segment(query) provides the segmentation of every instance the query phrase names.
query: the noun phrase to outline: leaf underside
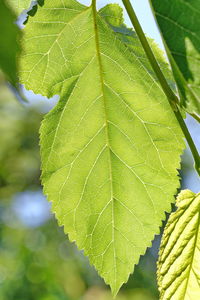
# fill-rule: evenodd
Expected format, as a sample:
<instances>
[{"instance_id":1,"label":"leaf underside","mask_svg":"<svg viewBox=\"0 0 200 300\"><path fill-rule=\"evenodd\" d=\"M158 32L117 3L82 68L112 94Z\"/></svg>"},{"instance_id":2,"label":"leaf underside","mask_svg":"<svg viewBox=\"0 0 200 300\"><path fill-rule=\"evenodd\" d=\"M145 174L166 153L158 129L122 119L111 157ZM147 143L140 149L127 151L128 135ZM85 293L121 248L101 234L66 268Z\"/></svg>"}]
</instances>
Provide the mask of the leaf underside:
<instances>
[{"instance_id":1,"label":"leaf underside","mask_svg":"<svg viewBox=\"0 0 200 300\"><path fill-rule=\"evenodd\" d=\"M200 114L200 0L164 0L160 1L156 0L151 0L152 5L155 15L157 21L167 48L167 52L178 87L181 97L181 103L189 112L193 113Z\"/></svg>"},{"instance_id":2,"label":"leaf underside","mask_svg":"<svg viewBox=\"0 0 200 300\"><path fill-rule=\"evenodd\" d=\"M184 190L179 195L177 199L177 206L178 208L176 212L171 214L165 229L162 239L158 263L158 282L160 293L160 299L165 300L182 300L199 299L200 295L200 194L195 194L188 190Z\"/></svg>"},{"instance_id":3,"label":"leaf underside","mask_svg":"<svg viewBox=\"0 0 200 300\"><path fill-rule=\"evenodd\" d=\"M128 278L139 258L151 243L161 224L161 220L165 218L164 211L170 211L170 206L179 183L177 172L183 147L182 135L173 113L152 71L144 58L136 55L143 53L139 48L129 47L115 31L120 31L123 27L121 16L121 9L117 12L116 6L110 5L106 9L114 18L115 32L112 27L112 17L104 19L93 7L86 7L73 0L57 1L47 1L43 7L38 9L36 16L30 20L24 31L24 52L21 62L21 80L27 88L49 97L59 93L60 100L56 107L45 116L41 129L42 181L45 193L52 202L52 206L60 225L64 225L64 229L71 241L76 241L78 248L83 250L99 273L111 287L114 295ZM128 36L129 41L138 44L135 36Z\"/></svg>"}]
</instances>

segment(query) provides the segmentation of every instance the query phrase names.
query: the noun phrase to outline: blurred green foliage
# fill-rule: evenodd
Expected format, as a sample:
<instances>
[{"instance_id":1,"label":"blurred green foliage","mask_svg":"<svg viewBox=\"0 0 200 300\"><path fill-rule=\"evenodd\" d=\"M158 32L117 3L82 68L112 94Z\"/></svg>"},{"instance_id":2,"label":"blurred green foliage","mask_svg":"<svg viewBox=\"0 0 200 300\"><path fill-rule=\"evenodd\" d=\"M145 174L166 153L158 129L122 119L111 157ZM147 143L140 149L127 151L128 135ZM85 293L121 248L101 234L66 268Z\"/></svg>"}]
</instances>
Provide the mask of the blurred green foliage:
<instances>
[{"instance_id":1,"label":"blurred green foliage","mask_svg":"<svg viewBox=\"0 0 200 300\"><path fill-rule=\"evenodd\" d=\"M0 198L6 198L15 193L24 190L28 187L35 187L39 185L40 164L39 159L38 133L41 117L38 111L26 107L16 101L15 97L11 93L3 82L0 85L0 146L0 187L1 185L0 194Z\"/></svg>"},{"instance_id":2,"label":"blurred green foliage","mask_svg":"<svg viewBox=\"0 0 200 300\"><path fill-rule=\"evenodd\" d=\"M17 58L20 53L21 49L20 45L19 40L21 36L21 31L15 23L17 17L9 5L8 0L1 0L0 3L0 60L0 68L4 73L6 77L12 84L14 86L18 89L18 75L17 77L18 69L18 63Z\"/></svg>"},{"instance_id":3,"label":"blurred green foliage","mask_svg":"<svg viewBox=\"0 0 200 300\"><path fill-rule=\"evenodd\" d=\"M24 191L38 192L41 188L39 178L40 174L39 143L38 131L42 117L40 109L34 109L29 106L25 106L18 102L5 84L0 80L0 170L0 268L0 300L106 300L111 300L112 296L109 289L95 271L89 264L87 259L79 252L74 244L69 243L67 237L63 232L63 228L59 228L53 216L41 226L31 228L23 224L13 208L14 196ZM146 256L142 258L134 273L130 278L127 285L123 288L115 300L153 300L158 299L156 284L156 259L148 249Z\"/></svg>"}]
</instances>

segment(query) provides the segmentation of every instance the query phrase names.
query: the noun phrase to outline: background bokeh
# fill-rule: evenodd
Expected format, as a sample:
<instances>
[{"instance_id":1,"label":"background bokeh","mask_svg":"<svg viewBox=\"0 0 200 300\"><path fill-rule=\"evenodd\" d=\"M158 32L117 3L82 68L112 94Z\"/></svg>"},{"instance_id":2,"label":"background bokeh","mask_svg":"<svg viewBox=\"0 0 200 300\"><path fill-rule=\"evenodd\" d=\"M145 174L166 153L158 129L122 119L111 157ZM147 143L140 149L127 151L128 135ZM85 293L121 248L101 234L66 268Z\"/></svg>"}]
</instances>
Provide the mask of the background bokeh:
<instances>
[{"instance_id":1,"label":"background bokeh","mask_svg":"<svg viewBox=\"0 0 200 300\"><path fill-rule=\"evenodd\" d=\"M55 104L58 99L46 99L31 92L23 91L29 102L25 104L21 102L11 90L0 74L0 300L111 300L112 298L109 288L103 282L82 252L77 250L76 245L69 242L67 237L63 232L63 228L59 227L54 217L51 213L51 207L43 195L39 179L40 175L39 136L38 131L43 115ZM158 299L158 293L156 283L156 261L161 236L156 236L152 248L147 250L145 256L141 257L139 264L135 268L134 274L130 276L128 283L124 285L116 299L121 300L151 300ZM189 188L196 192L200 191L200 182L193 169L193 162L189 151L187 148L182 158L181 184L183 188ZM147 32L147 23L143 20L151 13L148 9L145 14L138 13L146 33L151 37L157 38L157 42L162 46L155 24L151 17ZM196 143L200 147L200 136L198 126L195 120L188 117L186 121ZM141 4L136 7L141 13L147 3L146 0L134 1ZM100 6L113 1L99 1ZM80 1L86 3L91 1ZM119 3L122 1L114 1Z\"/></svg>"}]
</instances>

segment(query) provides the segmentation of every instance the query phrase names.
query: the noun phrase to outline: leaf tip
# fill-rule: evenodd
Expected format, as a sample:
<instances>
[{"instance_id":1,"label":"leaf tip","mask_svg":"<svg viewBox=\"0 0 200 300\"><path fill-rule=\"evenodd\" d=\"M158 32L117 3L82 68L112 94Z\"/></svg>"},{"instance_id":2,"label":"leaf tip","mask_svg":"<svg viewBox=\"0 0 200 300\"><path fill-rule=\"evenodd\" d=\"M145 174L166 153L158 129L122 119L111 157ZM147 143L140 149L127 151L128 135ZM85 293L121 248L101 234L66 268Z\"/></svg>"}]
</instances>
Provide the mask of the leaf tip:
<instances>
[{"instance_id":1,"label":"leaf tip","mask_svg":"<svg viewBox=\"0 0 200 300\"><path fill-rule=\"evenodd\" d=\"M117 284L115 283L110 283L110 286L113 299L115 299L120 289L123 284L123 283L115 285Z\"/></svg>"}]
</instances>

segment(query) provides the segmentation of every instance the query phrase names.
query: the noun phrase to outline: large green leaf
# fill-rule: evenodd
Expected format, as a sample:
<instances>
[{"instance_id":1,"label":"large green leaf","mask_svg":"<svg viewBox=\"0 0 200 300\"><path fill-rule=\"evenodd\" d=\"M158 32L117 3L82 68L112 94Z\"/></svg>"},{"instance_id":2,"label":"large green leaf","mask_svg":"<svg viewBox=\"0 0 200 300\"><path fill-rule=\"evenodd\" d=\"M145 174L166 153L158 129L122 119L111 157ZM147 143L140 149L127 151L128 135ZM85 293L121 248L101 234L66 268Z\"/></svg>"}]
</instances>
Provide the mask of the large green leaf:
<instances>
[{"instance_id":1,"label":"large green leaf","mask_svg":"<svg viewBox=\"0 0 200 300\"><path fill-rule=\"evenodd\" d=\"M60 94L60 100L56 107L46 116L42 124L41 131L42 179L45 194L47 194L60 225L64 225L65 230L71 241L75 241L88 257L100 274L111 287L114 295L128 278L139 258L144 253L159 229L161 222L165 217L165 211L170 211L170 206L179 183L177 172L183 147L182 135L170 106L152 72L132 48L123 43L121 38L92 7L86 7L73 0L58 1L47 1L43 7L39 8L35 17L31 19L25 29L24 52L21 63L21 79L27 88L49 97L56 94ZM137 38L132 37L132 43Z\"/></svg>"},{"instance_id":2,"label":"large green leaf","mask_svg":"<svg viewBox=\"0 0 200 300\"><path fill-rule=\"evenodd\" d=\"M174 74L181 96L181 104L190 112L200 114L200 0L151 0L152 6L155 13L155 16L162 34L166 46L167 52Z\"/></svg>"},{"instance_id":3,"label":"large green leaf","mask_svg":"<svg viewBox=\"0 0 200 300\"><path fill-rule=\"evenodd\" d=\"M17 55L19 54L20 48L18 40L19 40L20 32L16 25L14 22L16 18L16 17L9 7L6 5L6 1L5 0L1 0L0 3L0 68L5 74L8 80L15 86L17 86L18 79L17 78Z\"/></svg>"},{"instance_id":4,"label":"large green leaf","mask_svg":"<svg viewBox=\"0 0 200 300\"><path fill-rule=\"evenodd\" d=\"M178 208L176 212L172 213L165 228L160 249L158 265L158 281L160 293L160 299L165 300L195 300L200 298L200 194L195 194L188 190L183 190L179 195L176 202Z\"/></svg>"}]
</instances>

